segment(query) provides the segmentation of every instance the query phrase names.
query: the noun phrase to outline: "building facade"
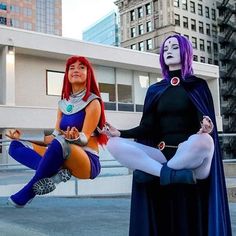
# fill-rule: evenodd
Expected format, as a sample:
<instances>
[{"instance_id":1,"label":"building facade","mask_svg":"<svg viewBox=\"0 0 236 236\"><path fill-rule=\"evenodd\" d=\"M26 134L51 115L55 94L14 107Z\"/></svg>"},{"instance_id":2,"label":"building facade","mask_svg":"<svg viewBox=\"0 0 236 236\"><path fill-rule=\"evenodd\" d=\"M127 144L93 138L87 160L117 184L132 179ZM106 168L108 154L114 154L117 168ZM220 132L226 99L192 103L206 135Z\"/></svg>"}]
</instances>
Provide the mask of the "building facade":
<instances>
[{"instance_id":1,"label":"building facade","mask_svg":"<svg viewBox=\"0 0 236 236\"><path fill-rule=\"evenodd\" d=\"M218 22L220 30L219 36L220 50L220 76L221 98L221 106L223 118L223 128L224 132L229 133L236 133L236 25L236 4L235 0L226 0L222 1L218 1L217 6L219 10L219 17ZM234 136L230 136L230 137L223 139L223 150L227 156L236 156L236 140Z\"/></svg>"},{"instance_id":2,"label":"building facade","mask_svg":"<svg viewBox=\"0 0 236 236\"><path fill-rule=\"evenodd\" d=\"M62 36L62 5L61 0L25 0L21 1L17 0L4 0L0 2L0 24L5 25L11 27L19 28L27 30L35 31L44 33L57 35Z\"/></svg>"},{"instance_id":3,"label":"building facade","mask_svg":"<svg viewBox=\"0 0 236 236\"><path fill-rule=\"evenodd\" d=\"M159 55L151 53L141 52L123 48L91 43L89 42L72 40L61 37L56 37L46 34L39 34L23 30L0 26L0 120L0 132L3 137L7 129L19 128L25 132L33 133L39 130L51 129L55 126L57 106L60 97L62 82L66 59L72 55L82 55L88 58L92 62L101 93L106 106L106 113L107 121L120 129L125 129L134 127L139 124L141 118L143 105L146 92L149 85L158 81L161 76L161 70L159 62ZM219 75L218 66L194 62L193 66L196 75L206 80L213 94L214 103L219 131L221 131L222 124L221 121L218 80ZM15 162L7 154L7 150L8 146L4 146L0 155L0 164Z\"/></svg>"},{"instance_id":4,"label":"building facade","mask_svg":"<svg viewBox=\"0 0 236 236\"><path fill-rule=\"evenodd\" d=\"M119 46L118 24L117 12L112 12L105 16L96 22L91 26L84 31L82 35L83 40L92 42L104 44L106 45Z\"/></svg>"},{"instance_id":5,"label":"building facade","mask_svg":"<svg viewBox=\"0 0 236 236\"><path fill-rule=\"evenodd\" d=\"M159 53L160 45L167 36L176 33L184 35L189 38L192 43L194 50L194 60L200 62L218 65L218 52L217 29L217 13L215 0L206 1L174 0L118 0L114 3L119 7L120 21L121 46L127 48L155 53Z\"/></svg>"}]
</instances>

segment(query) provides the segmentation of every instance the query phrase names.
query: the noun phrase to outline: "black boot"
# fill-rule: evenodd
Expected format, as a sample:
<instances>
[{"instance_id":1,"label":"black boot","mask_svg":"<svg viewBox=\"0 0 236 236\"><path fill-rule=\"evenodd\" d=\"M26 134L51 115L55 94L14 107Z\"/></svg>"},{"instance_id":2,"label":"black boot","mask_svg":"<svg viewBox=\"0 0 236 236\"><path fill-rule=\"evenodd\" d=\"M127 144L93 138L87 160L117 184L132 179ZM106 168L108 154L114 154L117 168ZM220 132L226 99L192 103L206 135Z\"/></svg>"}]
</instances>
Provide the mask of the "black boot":
<instances>
[{"instance_id":1,"label":"black boot","mask_svg":"<svg viewBox=\"0 0 236 236\"><path fill-rule=\"evenodd\" d=\"M162 185L166 185L178 183L187 184L196 184L196 178L193 171L188 169L176 170L173 169L167 166L167 163L164 163L162 169L161 168L160 179L160 184Z\"/></svg>"}]
</instances>

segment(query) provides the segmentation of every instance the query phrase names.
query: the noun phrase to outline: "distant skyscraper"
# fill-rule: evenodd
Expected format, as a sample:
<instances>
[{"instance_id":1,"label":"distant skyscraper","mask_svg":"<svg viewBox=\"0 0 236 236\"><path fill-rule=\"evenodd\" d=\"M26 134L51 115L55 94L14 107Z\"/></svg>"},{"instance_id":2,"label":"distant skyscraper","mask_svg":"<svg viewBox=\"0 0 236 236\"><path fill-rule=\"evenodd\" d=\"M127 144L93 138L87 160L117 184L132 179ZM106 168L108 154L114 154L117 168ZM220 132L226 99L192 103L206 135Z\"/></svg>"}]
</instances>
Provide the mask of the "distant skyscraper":
<instances>
[{"instance_id":1,"label":"distant skyscraper","mask_svg":"<svg viewBox=\"0 0 236 236\"><path fill-rule=\"evenodd\" d=\"M96 22L91 26L83 32L83 37L82 35L83 40L98 43L115 46L119 46L119 42L118 29L117 14L114 12L112 12L107 15L101 19Z\"/></svg>"},{"instance_id":2,"label":"distant skyscraper","mask_svg":"<svg viewBox=\"0 0 236 236\"><path fill-rule=\"evenodd\" d=\"M120 23L121 47L142 51L146 51L155 53L159 53L160 46L164 39L168 36L175 33L181 34L189 38L192 43L194 50L194 60L205 63L214 64L218 64L218 52L217 29L217 21L216 0L203 1L176 0L171 1L161 0L118 0L114 2L119 7Z\"/></svg>"},{"instance_id":3,"label":"distant skyscraper","mask_svg":"<svg viewBox=\"0 0 236 236\"><path fill-rule=\"evenodd\" d=\"M56 35L62 35L62 5L61 0L26 0L22 1L16 0L12 1L12 0L4 0L0 2L0 24L6 25L6 26L18 28Z\"/></svg>"}]
</instances>

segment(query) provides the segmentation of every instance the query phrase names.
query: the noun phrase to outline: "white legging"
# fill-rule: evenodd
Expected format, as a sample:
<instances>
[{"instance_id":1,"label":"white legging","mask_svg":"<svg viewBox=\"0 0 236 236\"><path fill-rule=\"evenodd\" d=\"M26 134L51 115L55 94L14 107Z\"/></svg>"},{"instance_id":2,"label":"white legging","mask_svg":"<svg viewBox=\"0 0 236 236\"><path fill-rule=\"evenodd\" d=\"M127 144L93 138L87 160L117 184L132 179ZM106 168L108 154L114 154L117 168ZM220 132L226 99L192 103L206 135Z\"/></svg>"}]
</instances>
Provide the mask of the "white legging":
<instances>
[{"instance_id":1,"label":"white legging","mask_svg":"<svg viewBox=\"0 0 236 236\"><path fill-rule=\"evenodd\" d=\"M131 140L118 137L111 137L107 144L107 148L114 158L118 161L124 166L130 169L135 170L141 170L145 172L156 176L160 176L160 173L163 163L167 162L166 158L163 154L159 149L144 145ZM211 163L214 151L214 142L211 136L206 133L201 134L195 134L190 136L187 141L180 144L174 156L169 160L167 164L171 168L176 170L185 169L190 169L194 171L197 179L204 179L208 177L210 170Z\"/></svg>"}]
</instances>

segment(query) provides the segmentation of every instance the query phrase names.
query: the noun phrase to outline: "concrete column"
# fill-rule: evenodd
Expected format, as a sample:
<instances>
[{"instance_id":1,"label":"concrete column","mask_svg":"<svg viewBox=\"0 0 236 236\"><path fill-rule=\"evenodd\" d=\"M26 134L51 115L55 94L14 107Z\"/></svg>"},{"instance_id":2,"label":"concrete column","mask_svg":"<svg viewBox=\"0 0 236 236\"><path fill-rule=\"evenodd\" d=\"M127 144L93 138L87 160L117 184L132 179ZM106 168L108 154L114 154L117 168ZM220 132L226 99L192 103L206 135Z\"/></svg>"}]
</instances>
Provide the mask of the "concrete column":
<instances>
[{"instance_id":1,"label":"concrete column","mask_svg":"<svg viewBox=\"0 0 236 236\"><path fill-rule=\"evenodd\" d=\"M11 51L9 49L9 46L6 46L1 49L0 54L0 69L1 67L0 74L0 104L5 105L15 105L15 54L14 47L10 47Z\"/></svg>"}]
</instances>

